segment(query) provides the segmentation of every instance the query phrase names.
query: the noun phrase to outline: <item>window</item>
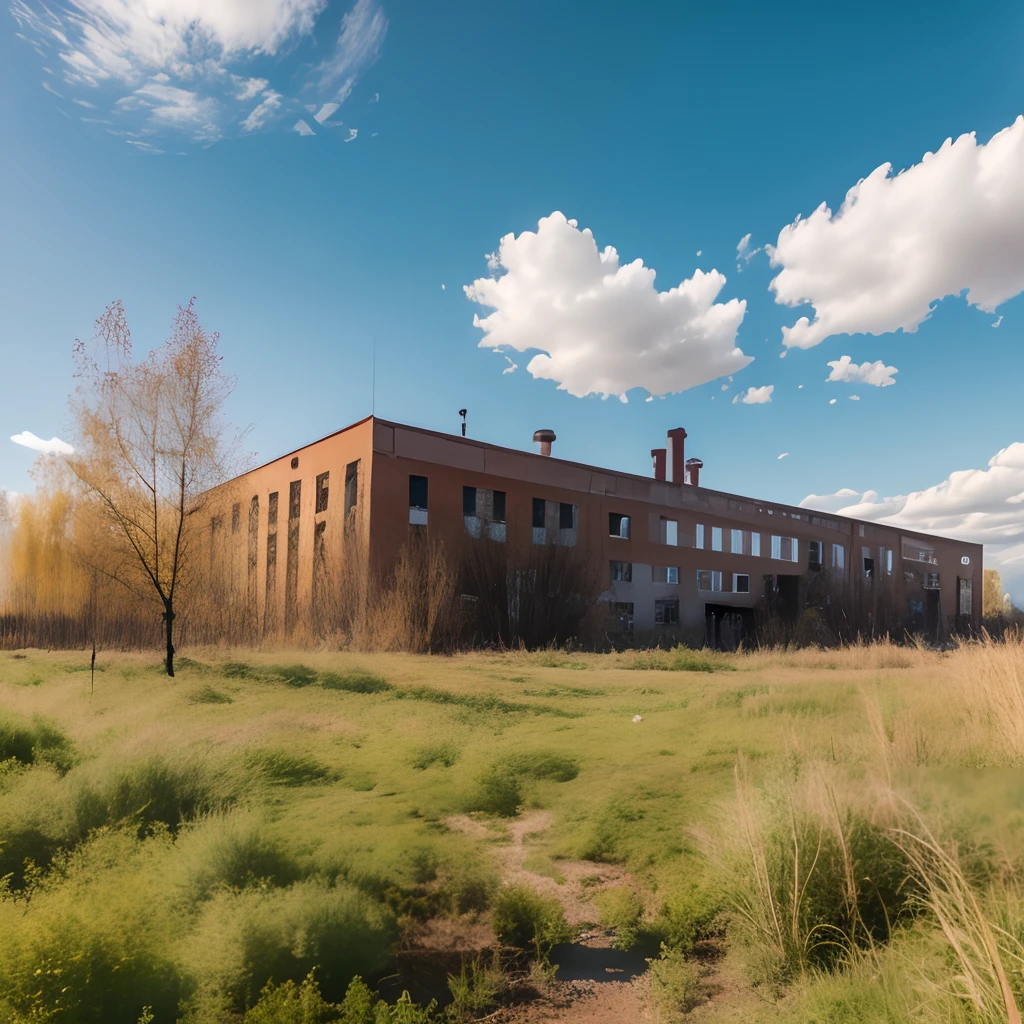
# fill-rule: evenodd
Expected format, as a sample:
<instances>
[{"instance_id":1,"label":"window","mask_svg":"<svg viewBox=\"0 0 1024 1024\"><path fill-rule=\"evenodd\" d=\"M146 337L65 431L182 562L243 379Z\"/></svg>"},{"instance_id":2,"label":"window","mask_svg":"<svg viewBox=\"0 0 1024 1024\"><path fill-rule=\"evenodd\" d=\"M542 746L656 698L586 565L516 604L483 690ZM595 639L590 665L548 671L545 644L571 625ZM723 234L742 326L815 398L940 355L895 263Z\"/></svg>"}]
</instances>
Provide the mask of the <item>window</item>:
<instances>
[{"instance_id":1,"label":"window","mask_svg":"<svg viewBox=\"0 0 1024 1024\"><path fill-rule=\"evenodd\" d=\"M661 542L670 546L678 546L678 521L662 517L660 523L660 538Z\"/></svg>"},{"instance_id":2,"label":"window","mask_svg":"<svg viewBox=\"0 0 1024 1024\"><path fill-rule=\"evenodd\" d=\"M922 585L924 589L939 590L940 589L940 574L937 572L925 572L923 575L923 581Z\"/></svg>"},{"instance_id":3,"label":"window","mask_svg":"<svg viewBox=\"0 0 1024 1024\"><path fill-rule=\"evenodd\" d=\"M959 606L959 614L964 617L970 617L972 613L972 580L969 578L958 578L958 584Z\"/></svg>"},{"instance_id":4,"label":"window","mask_svg":"<svg viewBox=\"0 0 1024 1024\"><path fill-rule=\"evenodd\" d=\"M823 545L821 541L813 540L808 542L808 568L816 572L822 568L823 560Z\"/></svg>"},{"instance_id":5,"label":"window","mask_svg":"<svg viewBox=\"0 0 1024 1024\"><path fill-rule=\"evenodd\" d=\"M679 621L679 602L677 598L659 599L655 601L655 625L676 625Z\"/></svg>"},{"instance_id":6,"label":"window","mask_svg":"<svg viewBox=\"0 0 1024 1024\"><path fill-rule=\"evenodd\" d=\"M315 513L321 513L327 510L328 506L329 484L329 471L316 475L315 484L315 492L316 496L315 507Z\"/></svg>"},{"instance_id":7,"label":"window","mask_svg":"<svg viewBox=\"0 0 1024 1024\"><path fill-rule=\"evenodd\" d=\"M697 570L697 587L698 591L716 591L720 592L722 589L722 573L719 571Z\"/></svg>"},{"instance_id":8,"label":"window","mask_svg":"<svg viewBox=\"0 0 1024 1024\"><path fill-rule=\"evenodd\" d=\"M545 527L546 503L544 499L540 498L532 498L532 539L534 544L542 544L546 543L546 531Z\"/></svg>"},{"instance_id":9,"label":"window","mask_svg":"<svg viewBox=\"0 0 1024 1024\"><path fill-rule=\"evenodd\" d=\"M760 533L755 532L751 534L751 556L760 556L761 552L761 537Z\"/></svg>"},{"instance_id":10,"label":"window","mask_svg":"<svg viewBox=\"0 0 1024 1024\"><path fill-rule=\"evenodd\" d=\"M721 527L712 527L711 547L712 551L722 551L722 547L723 535Z\"/></svg>"},{"instance_id":11,"label":"window","mask_svg":"<svg viewBox=\"0 0 1024 1024\"><path fill-rule=\"evenodd\" d=\"M355 511L358 499L358 483L359 459L346 466L344 493L344 530L345 536L351 535L355 528Z\"/></svg>"},{"instance_id":12,"label":"window","mask_svg":"<svg viewBox=\"0 0 1024 1024\"><path fill-rule=\"evenodd\" d=\"M862 568L863 574L866 579L872 579L874 576L875 562L872 552L870 548L864 547L862 550Z\"/></svg>"},{"instance_id":13,"label":"window","mask_svg":"<svg viewBox=\"0 0 1024 1024\"><path fill-rule=\"evenodd\" d=\"M891 577L893 570L893 551L891 548L879 547L879 557L878 561L880 572Z\"/></svg>"},{"instance_id":14,"label":"window","mask_svg":"<svg viewBox=\"0 0 1024 1024\"><path fill-rule=\"evenodd\" d=\"M695 528L695 538L694 547L698 549L703 549L705 545L704 530L704 526L701 524L697 524Z\"/></svg>"},{"instance_id":15,"label":"window","mask_svg":"<svg viewBox=\"0 0 1024 1024\"><path fill-rule=\"evenodd\" d=\"M493 491L493 510L492 519L494 523L506 523L506 491Z\"/></svg>"},{"instance_id":16,"label":"window","mask_svg":"<svg viewBox=\"0 0 1024 1024\"><path fill-rule=\"evenodd\" d=\"M464 517L475 517L477 513L477 491L475 487L463 486L463 513Z\"/></svg>"},{"instance_id":17,"label":"window","mask_svg":"<svg viewBox=\"0 0 1024 1024\"><path fill-rule=\"evenodd\" d=\"M771 559L781 560L782 556L782 539L780 536L772 535L771 540Z\"/></svg>"},{"instance_id":18,"label":"window","mask_svg":"<svg viewBox=\"0 0 1024 1024\"><path fill-rule=\"evenodd\" d=\"M652 571L652 582L664 584L678 584L678 567L653 566Z\"/></svg>"},{"instance_id":19,"label":"window","mask_svg":"<svg viewBox=\"0 0 1024 1024\"><path fill-rule=\"evenodd\" d=\"M795 562L799 560L799 547L797 538L785 537L781 537L773 535L771 539L771 558L781 560Z\"/></svg>"},{"instance_id":20,"label":"window","mask_svg":"<svg viewBox=\"0 0 1024 1024\"><path fill-rule=\"evenodd\" d=\"M571 503L559 502L559 528L562 530L571 530L575 528L576 524L576 514L577 506Z\"/></svg>"},{"instance_id":21,"label":"window","mask_svg":"<svg viewBox=\"0 0 1024 1024\"><path fill-rule=\"evenodd\" d=\"M610 562L610 578L612 582L632 582L632 563L626 562Z\"/></svg>"},{"instance_id":22,"label":"window","mask_svg":"<svg viewBox=\"0 0 1024 1024\"><path fill-rule=\"evenodd\" d=\"M842 544L832 543L832 568L842 571L845 567L845 550Z\"/></svg>"},{"instance_id":23,"label":"window","mask_svg":"<svg viewBox=\"0 0 1024 1024\"><path fill-rule=\"evenodd\" d=\"M730 548L731 553L738 554L744 553L744 531L737 529L731 529Z\"/></svg>"},{"instance_id":24,"label":"window","mask_svg":"<svg viewBox=\"0 0 1024 1024\"><path fill-rule=\"evenodd\" d=\"M619 602L611 604L611 614L617 628L626 632L632 632L634 627L634 604L631 602Z\"/></svg>"},{"instance_id":25,"label":"window","mask_svg":"<svg viewBox=\"0 0 1024 1024\"><path fill-rule=\"evenodd\" d=\"M630 517L619 513L609 513L609 536L625 539L630 539Z\"/></svg>"},{"instance_id":26,"label":"window","mask_svg":"<svg viewBox=\"0 0 1024 1024\"><path fill-rule=\"evenodd\" d=\"M232 507L232 520L231 531L233 535L238 533L240 531L241 519L241 508L240 503L234 503Z\"/></svg>"},{"instance_id":27,"label":"window","mask_svg":"<svg viewBox=\"0 0 1024 1024\"><path fill-rule=\"evenodd\" d=\"M413 525L427 525L428 519L428 478L420 475L409 475L409 523Z\"/></svg>"},{"instance_id":28,"label":"window","mask_svg":"<svg viewBox=\"0 0 1024 1024\"><path fill-rule=\"evenodd\" d=\"M733 592L738 593L747 594L750 590L749 574L733 574Z\"/></svg>"},{"instance_id":29,"label":"window","mask_svg":"<svg viewBox=\"0 0 1024 1024\"><path fill-rule=\"evenodd\" d=\"M278 492L271 492L268 497L268 527L276 527L278 520Z\"/></svg>"},{"instance_id":30,"label":"window","mask_svg":"<svg viewBox=\"0 0 1024 1024\"><path fill-rule=\"evenodd\" d=\"M289 512L288 517L290 521L300 518L301 504L301 480L290 482L289 497Z\"/></svg>"},{"instance_id":31,"label":"window","mask_svg":"<svg viewBox=\"0 0 1024 1024\"><path fill-rule=\"evenodd\" d=\"M858 525L859 536L864 538L865 534L865 527L862 523Z\"/></svg>"},{"instance_id":32,"label":"window","mask_svg":"<svg viewBox=\"0 0 1024 1024\"><path fill-rule=\"evenodd\" d=\"M922 547L917 541L902 540L902 558L906 560L933 564L937 564L937 559L933 549Z\"/></svg>"}]
</instances>

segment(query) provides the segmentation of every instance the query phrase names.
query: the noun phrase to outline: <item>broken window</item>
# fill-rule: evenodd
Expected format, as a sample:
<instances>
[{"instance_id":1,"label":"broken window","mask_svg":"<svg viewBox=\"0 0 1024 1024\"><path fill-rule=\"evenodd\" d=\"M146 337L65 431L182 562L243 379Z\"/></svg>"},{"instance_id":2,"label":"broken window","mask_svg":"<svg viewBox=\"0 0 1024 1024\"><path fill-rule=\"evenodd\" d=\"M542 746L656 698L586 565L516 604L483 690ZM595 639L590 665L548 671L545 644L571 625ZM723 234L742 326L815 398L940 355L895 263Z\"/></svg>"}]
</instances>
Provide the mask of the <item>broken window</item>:
<instances>
[{"instance_id":1,"label":"broken window","mask_svg":"<svg viewBox=\"0 0 1024 1024\"><path fill-rule=\"evenodd\" d=\"M506 524L506 506L507 496L505 491L493 491L493 508L492 519L494 523L501 524Z\"/></svg>"},{"instance_id":2,"label":"broken window","mask_svg":"<svg viewBox=\"0 0 1024 1024\"><path fill-rule=\"evenodd\" d=\"M662 517L660 521L660 538L661 542L670 546L678 546L678 524L677 520Z\"/></svg>"},{"instance_id":3,"label":"broken window","mask_svg":"<svg viewBox=\"0 0 1024 1024\"><path fill-rule=\"evenodd\" d=\"M532 538L534 544L542 544L546 543L546 526L545 522L546 510L546 502L544 498L532 498Z\"/></svg>"},{"instance_id":4,"label":"broken window","mask_svg":"<svg viewBox=\"0 0 1024 1024\"><path fill-rule=\"evenodd\" d=\"M609 536L616 537L623 539L629 539L630 535L630 516L617 513L609 513Z\"/></svg>"},{"instance_id":5,"label":"broken window","mask_svg":"<svg viewBox=\"0 0 1024 1024\"><path fill-rule=\"evenodd\" d=\"M933 590L940 590L940 574L937 572L925 572L923 575L923 581L922 585L924 589Z\"/></svg>"},{"instance_id":6,"label":"broken window","mask_svg":"<svg viewBox=\"0 0 1024 1024\"><path fill-rule=\"evenodd\" d=\"M891 577L893 570L893 551L891 548L879 547L879 557L878 561L880 572Z\"/></svg>"},{"instance_id":7,"label":"broken window","mask_svg":"<svg viewBox=\"0 0 1024 1024\"><path fill-rule=\"evenodd\" d=\"M959 614L964 617L970 617L972 614L972 579L968 578L958 578Z\"/></svg>"},{"instance_id":8,"label":"broken window","mask_svg":"<svg viewBox=\"0 0 1024 1024\"><path fill-rule=\"evenodd\" d=\"M316 475L315 482L315 513L319 514L326 511L328 507L329 487L329 471Z\"/></svg>"},{"instance_id":9,"label":"broken window","mask_svg":"<svg viewBox=\"0 0 1024 1024\"><path fill-rule=\"evenodd\" d=\"M254 613L256 608L257 594L258 538L259 502L258 496L254 495L251 499L248 516L247 583L247 593L250 610Z\"/></svg>"},{"instance_id":10,"label":"broken window","mask_svg":"<svg viewBox=\"0 0 1024 1024\"><path fill-rule=\"evenodd\" d=\"M750 588L749 583L749 574L733 574L733 592L745 594L749 593Z\"/></svg>"},{"instance_id":11,"label":"broken window","mask_svg":"<svg viewBox=\"0 0 1024 1024\"><path fill-rule=\"evenodd\" d=\"M704 530L704 526L701 524L697 524L695 528L695 538L694 547L698 549L703 549L705 545Z\"/></svg>"},{"instance_id":12,"label":"broken window","mask_svg":"<svg viewBox=\"0 0 1024 1024\"><path fill-rule=\"evenodd\" d=\"M356 509L358 498L358 487L359 459L346 466L344 493L344 536L348 537L354 533Z\"/></svg>"},{"instance_id":13,"label":"broken window","mask_svg":"<svg viewBox=\"0 0 1024 1024\"><path fill-rule=\"evenodd\" d=\"M909 541L903 538L901 555L904 560L928 563L933 564L937 564L937 559L933 549L924 547L915 541Z\"/></svg>"},{"instance_id":14,"label":"broken window","mask_svg":"<svg viewBox=\"0 0 1024 1024\"><path fill-rule=\"evenodd\" d=\"M845 550L842 544L832 543L832 568L842 571L845 567Z\"/></svg>"},{"instance_id":15,"label":"broken window","mask_svg":"<svg viewBox=\"0 0 1024 1024\"><path fill-rule=\"evenodd\" d=\"M464 517L475 517L477 514L477 490L475 487L463 486L463 513Z\"/></svg>"},{"instance_id":16,"label":"broken window","mask_svg":"<svg viewBox=\"0 0 1024 1024\"><path fill-rule=\"evenodd\" d=\"M679 621L679 602L677 598L669 599L657 599L655 602L655 625L676 625Z\"/></svg>"},{"instance_id":17,"label":"broken window","mask_svg":"<svg viewBox=\"0 0 1024 1024\"><path fill-rule=\"evenodd\" d=\"M632 578L632 563L626 562L610 562L610 577L612 582L631 582Z\"/></svg>"},{"instance_id":18,"label":"broken window","mask_svg":"<svg viewBox=\"0 0 1024 1024\"><path fill-rule=\"evenodd\" d=\"M823 545L821 541L815 540L808 541L808 568L813 571L817 571L821 569L823 564Z\"/></svg>"},{"instance_id":19,"label":"broken window","mask_svg":"<svg viewBox=\"0 0 1024 1024\"><path fill-rule=\"evenodd\" d=\"M300 518L301 504L301 480L297 480L290 483L289 496L289 508L288 517L290 521Z\"/></svg>"},{"instance_id":20,"label":"broken window","mask_svg":"<svg viewBox=\"0 0 1024 1024\"><path fill-rule=\"evenodd\" d=\"M427 525L428 519L428 477L410 474L409 479L409 522L413 525Z\"/></svg>"},{"instance_id":21,"label":"broken window","mask_svg":"<svg viewBox=\"0 0 1024 1024\"><path fill-rule=\"evenodd\" d=\"M631 602L617 602L611 604L611 612L617 626L621 630L627 632L632 632L634 628L634 604Z\"/></svg>"},{"instance_id":22,"label":"broken window","mask_svg":"<svg viewBox=\"0 0 1024 1024\"><path fill-rule=\"evenodd\" d=\"M234 503L232 507L232 525L231 529L232 535L239 534L241 523L241 507L240 503Z\"/></svg>"},{"instance_id":23,"label":"broken window","mask_svg":"<svg viewBox=\"0 0 1024 1024\"><path fill-rule=\"evenodd\" d=\"M278 492L271 492L268 497L268 527L276 527L278 520Z\"/></svg>"},{"instance_id":24,"label":"broken window","mask_svg":"<svg viewBox=\"0 0 1024 1024\"><path fill-rule=\"evenodd\" d=\"M722 575L721 571L697 570L697 591L716 591L720 592L722 589Z\"/></svg>"},{"instance_id":25,"label":"broken window","mask_svg":"<svg viewBox=\"0 0 1024 1024\"><path fill-rule=\"evenodd\" d=\"M721 527L712 527L711 546L712 551L722 551L723 537L723 532Z\"/></svg>"},{"instance_id":26,"label":"broken window","mask_svg":"<svg viewBox=\"0 0 1024 1024\"><path fill-rule=\"evenodd\" d=\"M866 579L870 579L874 578L875 560L870 548L866 547L862 549L862 567L863 575Z\"/></svg>"},{"instance_id":27,"label":"broken window","mask_svg":"<svg viewBox=\"0 0 1024 1024\"><path fill-rule=\"evenodd\" d=\"M577 506L571 503L559 502L559 526L560 530L571 530L575 528L576 524L576 514Z\"/></svg>"}]
</instances>

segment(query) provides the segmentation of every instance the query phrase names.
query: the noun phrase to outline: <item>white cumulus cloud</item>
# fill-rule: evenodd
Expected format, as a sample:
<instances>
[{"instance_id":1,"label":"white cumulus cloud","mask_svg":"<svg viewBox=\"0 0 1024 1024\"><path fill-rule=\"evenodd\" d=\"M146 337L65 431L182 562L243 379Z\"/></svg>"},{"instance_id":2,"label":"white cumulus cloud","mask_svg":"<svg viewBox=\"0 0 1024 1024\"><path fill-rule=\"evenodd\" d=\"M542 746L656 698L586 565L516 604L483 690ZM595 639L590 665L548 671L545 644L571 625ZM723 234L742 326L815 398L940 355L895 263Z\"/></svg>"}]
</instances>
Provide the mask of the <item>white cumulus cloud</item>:
<instances>
[{"instance_id":1,"label":"white cumulus cloud","mask_svg":"<svg viewBox=\"0 0 1024 1024\"><path fill-rule=\"evenodd\" d=\"M1005 589L1013 593L1018 602L1024 599L1024 515L1020 514L1024 489L1024 442L1016 442L1001 450L988 461L987 468L957 471L936 485L904 495L882 497L874 490L860 492L846 488L832 494L806 496L800 506L884 523L906 529L939 535L985 545L985 566L1000 570Z\"/></svg>"},{"instance_id":2,"label":"white cumulus cloud","mask_svg":"<svg viewBox=\"0 0 1024 1024\"><path fill-rule=\"evenodd\" d=\"M853 363L850 356L844 355L839 360L830 361L826 364L833 369L825 382L859 383L881 387L885 387L895 384L894 375L899 372L894 366L886 366L884 362L880 360L873 362L866 361L860 365Z\"/></svg>"},{"instance_id":3,"label":"white cumulus cloud","mask_svg":"<svg viewBox=\"0 0 1024 1024\"><path fill-rule=\"evenodd\" d=\"M972 133L944 143L936 153L926 153L921 162L893 176L887 162L851 188L836 215L823 202L808 219L797 219L781 231L776 245L767 247L773 266L782 268L770 285L777 302L793 307L809 303L815 308L814 320L802 316L792 327L783 327L783 342L786 347L811 348L831 335L864 333L879 335L901 329L910 334L929 316L934 302L967 289L966 301L989 313L1024 289L1024 115L980 146Z\"/></svg>"},{"instance_id":4,"label":"white cumulus cloud","mask_svg":"<svg viewBox=\"0 0 1024 1024\"><path fill-rule=\"evenodd\" d=\"M732 404L740 403L750 405L771 403L774 389L774 384L760 387L749 387L745 392L741 392L734 397Z\"/></svg>"},{"instance_id":5,"label":"white cumulus cloud","mask_svg":"<svg viewBox=\"0 0 1024 1024\"><path fill-rule=\"evenodd\" d=\"M74 453L74 448L57 437L53 437L47 441L40 438L28 431L24 431L9 438L12 442L38 452L49 454L69 455Z\"/></svg>"},{"instance_id":6,"label":"white cumulus cloud","mask_svg":"<svg viewBox=\"0 0 1024 1024\"><path fill-rule=\"evenodd\" d=\"M470 300L495 311L484 317L474 314L474 325L485 331L479 347L507 347L520 352L539 349L526 366L533 377L555 381L560 389L580 398L589 394L616 395L625 402L628 390L640 387L655 395L682 391L740 370L753 360L736 346L736 336L747 306L744 300L715 301L727 281L722 273L698 271L669 291L657 291L654 272L638 259L624 266L611 245L600 251L591 232L557 211L540 220L537 231L506 235L488 261L496 276L478 279L463 289Z\"/></svg>"},{"instance_id":7,"label":"white cumulus cloud","mask_svg":"<svg viewBox=\"0 0 1024 1024\"><path fill-rule=\"evenodd\" d=\"M262 128L266 121L281 107L281 95L272 90L268 90L263 93L262 100L241 123L242 131L249 132Z\"/></svg>"}]
</instances>

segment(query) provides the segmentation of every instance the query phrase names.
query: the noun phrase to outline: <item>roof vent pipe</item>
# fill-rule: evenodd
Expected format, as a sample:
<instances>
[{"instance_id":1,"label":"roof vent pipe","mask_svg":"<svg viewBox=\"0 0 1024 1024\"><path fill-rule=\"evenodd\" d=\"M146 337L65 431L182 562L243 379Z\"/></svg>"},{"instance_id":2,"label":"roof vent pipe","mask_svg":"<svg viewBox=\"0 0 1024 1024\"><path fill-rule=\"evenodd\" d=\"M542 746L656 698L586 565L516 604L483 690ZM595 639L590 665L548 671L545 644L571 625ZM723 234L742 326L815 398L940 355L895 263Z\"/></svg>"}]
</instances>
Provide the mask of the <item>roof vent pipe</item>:
<instances>
[{"instance_id":1,"label":"roof vent pipe","mask_svg":"<svg viewBox=\"0 0 1024 1024\"><path fill-rule=\"evenodd\" d=\"M533 441L540 444L540 454L543 456L550 456L552 443L556 440L556 436L555 432L549 429L542 429L536 431L533 436Z\"/></svg>"},{"instance_id":2,"label":"roof vent pipe","mask_svg":"<svg viewBox=\"0 0 1024 1024\"><path fill-rule=\"evenodd\" d=\"M699 486L699 475L700 471L703 467L703 462L697 458L691 458L685 462L687 478L687 483L693 486Z\"/></svg>"}]
</instances>

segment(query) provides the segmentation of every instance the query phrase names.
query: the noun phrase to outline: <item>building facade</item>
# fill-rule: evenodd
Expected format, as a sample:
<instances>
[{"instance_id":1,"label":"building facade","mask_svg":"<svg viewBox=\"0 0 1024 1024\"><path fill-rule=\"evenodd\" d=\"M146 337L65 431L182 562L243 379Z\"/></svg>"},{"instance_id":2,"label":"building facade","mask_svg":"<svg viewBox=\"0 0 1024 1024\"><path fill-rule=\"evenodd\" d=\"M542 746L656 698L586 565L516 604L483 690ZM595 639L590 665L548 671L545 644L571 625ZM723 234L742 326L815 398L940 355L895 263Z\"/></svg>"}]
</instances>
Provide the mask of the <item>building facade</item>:
<instances>
[{"instance_id":1,"label":"building facade","mask_svg":"<svg viewBox=\"0 0 1024 1024\"><path fill-rule=\"evenodd\" d=\"M641 477L370 417L230 481L214 492L208 534L210 567L225 576L259 632L289 631L316 615L319 590L342 580L386 573L412 535L442 540L448 549L483 539L510 545L556 545L574 548L601 574L610 622L623 631L703 630L708 643L727 646L750 630L755 607L768 607L790 620L812 605L844 615L855 610L880 623L882 614L931 639L976 628L981 619L982 546L712 490L700 484L701 461L685 458L685 430L670 430L665 447L652 450L653 476ZM540 430L534 438L549 452L555 435Z\"/></svg>"}]
</instances>

